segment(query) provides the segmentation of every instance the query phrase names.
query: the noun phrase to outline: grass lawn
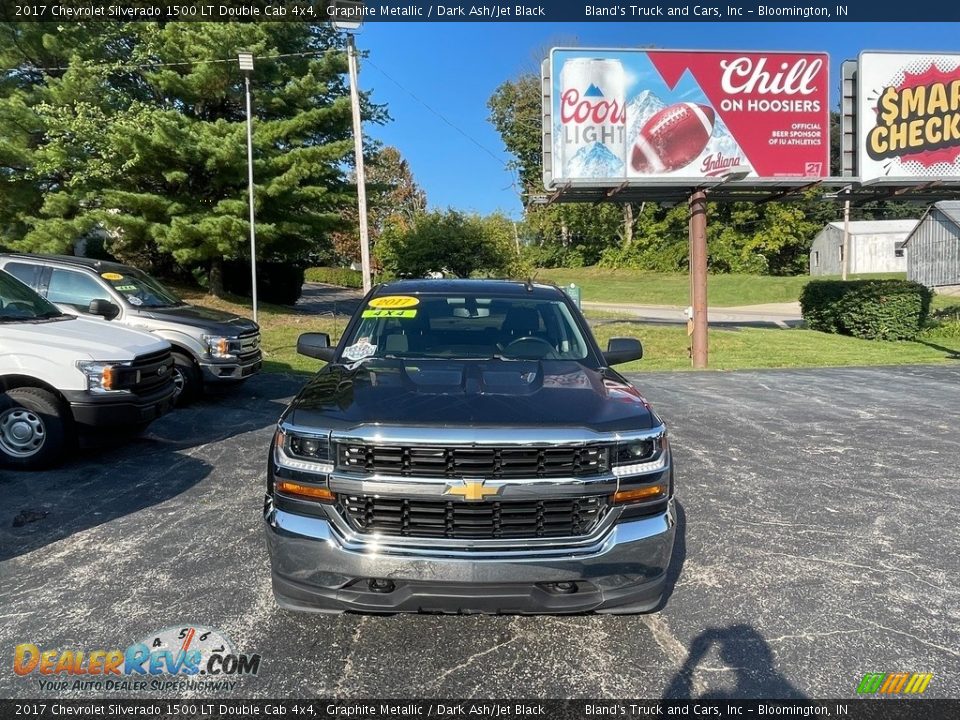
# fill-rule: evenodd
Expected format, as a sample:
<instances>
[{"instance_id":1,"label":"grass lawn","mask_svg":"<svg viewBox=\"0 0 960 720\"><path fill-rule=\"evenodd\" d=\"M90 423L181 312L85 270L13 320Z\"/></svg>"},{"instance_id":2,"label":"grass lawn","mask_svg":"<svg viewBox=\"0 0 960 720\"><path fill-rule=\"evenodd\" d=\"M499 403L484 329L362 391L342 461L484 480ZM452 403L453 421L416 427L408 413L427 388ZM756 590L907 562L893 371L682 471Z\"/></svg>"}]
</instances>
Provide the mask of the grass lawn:
<instances>
[{"instance_id":1,"label":"grass lawn","mask_svg":"<svg viewBox=\"0 0 960 720\"><path fill-rule=\"evenodd\" d=\"M710 367L719 370L758 368L860 365L882 365L954 362L960 369L960 338L929 336L915 342L876 342L800 329L710 329ZM297 313L284 306L264 304L259 308L265 371L271 372L312 373L321 366L319 361L296 355L296 339L301 332L316 331L329 333L335 343L345 327L348 318ZM691 369L685 327L635 323L606 313L590 314L595 334L602 348L613 335L638 337L644 343L645 355L643 360L618 367L626 371ZM198 290L177 287L182 298L194 304L222 309L250 317L250 305L241 298L216 299Z\"/></svg>"},{"instance_id":2,"label":"grass lawn","mask_svg":"<svg viewBox=\"0 0 960 720\"><path fill-rule=\"evenodd\" d=\"M656 273L631 269L612 269L595 267L542 269L538 270L537 279L560 285L576 284L582 288L582 300L587 301L619 303L685 306L689 304L689 276L684 273ZM708 301L711 306L735 306L797 301L804 286L812 279L808 275L784 277L730 274L710 275L708 282ZM904 273L856 275L855 278L904 278Z\"/></svg>"},{"instance_id":3,"label":"grass lawn","mask_svg":"<svg viewBox=\"0 0 960 720\"><path fill-rule=\"evenodd\" d=\"M864 340L803 329L770 329L762 328L722 329L711 328L709 336L709 368L719 370L801 367L885 365L955 362L960 370L960 338L924 337L914 342L885 342ZM603 348L608 339L615 336L630 336L639 338L644 344L645 359L617 368L626 371L692 369L688 353L689 341L685 327L643 324L620 321L602 320L593 323L594 334Z\"/></svg>"},{"instance_id":4,"label":"grass lawn","mask_svg":"<svg viewBox=\"0 0 960 720\"><path fill-rule=\"evenodd\" d=\"M295 312L287 306L259 303L259 319L262 335L261 345L264 357L264 371L271 372L313 373L323 364L319 361L296 354L297 337L304 332L327 332L334 341L339 338L349 320L349 316L313 315ZM226 299L213 297L202 290L177 286L175 290L182 299L192 304L224 310L245 317L252 317L251 304L247 299L231 296Z\"/></svg>"}]
</instances>

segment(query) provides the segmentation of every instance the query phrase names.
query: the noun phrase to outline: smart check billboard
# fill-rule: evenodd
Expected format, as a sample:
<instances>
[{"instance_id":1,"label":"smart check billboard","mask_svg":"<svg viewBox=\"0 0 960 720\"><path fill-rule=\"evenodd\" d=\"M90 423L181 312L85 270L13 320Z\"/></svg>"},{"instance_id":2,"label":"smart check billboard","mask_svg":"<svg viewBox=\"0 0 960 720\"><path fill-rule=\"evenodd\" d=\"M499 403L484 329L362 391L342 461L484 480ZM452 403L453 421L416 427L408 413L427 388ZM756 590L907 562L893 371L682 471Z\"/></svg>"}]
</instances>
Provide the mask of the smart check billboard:
<instances>
[{"instance_id":1,"label":"smart check billboard","mask_svg":"<svg viewBox=\"0 0 960 720\"><path fill-rule=\"evenodd\" d=\"M858 173L862 182L880 179L888 180L909 178L960 179L960 54L927 53L865 52L860 54L858 72Z\"/></svg>"},{"instance_id":2,"label":"smart check billboard","mask_svg":"<svg viewBox=\"0 0 960 720\"><path fill-rule=\"evenodd\" d=\"M801 177L820 178L829 175L829 61L825 53L604 50L555 48L545 66L545 148L549 162L544 168L547 187L566 181L675 179L677 183L728 174L756 178Z\"/></svg>"}]
</instances>

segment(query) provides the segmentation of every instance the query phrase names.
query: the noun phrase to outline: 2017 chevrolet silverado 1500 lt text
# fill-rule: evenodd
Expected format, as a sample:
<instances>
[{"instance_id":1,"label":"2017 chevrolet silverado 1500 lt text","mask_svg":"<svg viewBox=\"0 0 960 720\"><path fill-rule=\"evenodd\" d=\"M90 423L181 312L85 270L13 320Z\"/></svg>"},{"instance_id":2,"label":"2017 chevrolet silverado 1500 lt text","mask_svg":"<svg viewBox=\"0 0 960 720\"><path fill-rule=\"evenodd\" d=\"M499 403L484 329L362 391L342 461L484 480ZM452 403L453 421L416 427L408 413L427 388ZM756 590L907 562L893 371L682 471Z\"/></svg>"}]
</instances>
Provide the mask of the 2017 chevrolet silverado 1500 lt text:
<instances>
[{"instance_id":1,"label":"2017 chevrolet silverado 1500 lt text","mask_svg":"<svg viewBox=\"0 0 960 720\"><path fill-rule=\"evenodd\" d=\"M661 601L674 540L673 464L664 424L636 389L609 366L642 357L638 340L616 337L602 353L577 307L556 286L502 281L397 281L374 288L352 319L336 349L322 333L300 335L299 352L328 362L282 413L269 455L264 515L276 600L286 608L310 611L557 613L592 611L622 613L650 611Z\"/></svg>"},{"instance_id":2,"label":"2017 chevrolet silverado 1500 lt text","mask_svg":"<svg viewBox=\"0 0 960 720\"><path fill-rule=\"evenodd\" d=\"M173 362L169 343L151 334L66 314L9 274L0 269L0 463L29 470L53 464L77 436L82 441L97 431L124 432L141 429L174 406L175 387L172 375Z\"/></svg>"},{"instance_id":3,"label":"2017 chevrolet silverado 1500 lt text","mask_svg":"<svg viewBox=\"0 0 960 720\"><path fill-rule=\"evenodd\" d=\"M199 394L204 386L237 384L261 370L260 330L255 322L223 311L189 305L152 277L130 266L88 258L21 254L2 254L0 258L0 267L18 278L69 314L100 317L113 323L155 333L172 344L177 401L183 403Z\"/></svg>"}]
</instances>

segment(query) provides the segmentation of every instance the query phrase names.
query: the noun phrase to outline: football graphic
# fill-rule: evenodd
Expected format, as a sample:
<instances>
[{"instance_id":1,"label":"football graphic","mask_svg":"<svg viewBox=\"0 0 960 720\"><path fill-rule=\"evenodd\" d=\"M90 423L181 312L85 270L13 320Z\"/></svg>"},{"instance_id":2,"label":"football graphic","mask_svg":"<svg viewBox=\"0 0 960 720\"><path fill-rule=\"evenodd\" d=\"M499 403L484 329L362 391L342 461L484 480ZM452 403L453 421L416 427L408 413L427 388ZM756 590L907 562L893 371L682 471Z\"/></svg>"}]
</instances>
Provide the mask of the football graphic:
<instances>
[{"instance_id":1,"label":"football graphic","mask_svg":"<svg viewBox=\"0 0 960 720\"><path fill-rule=\"evenodd\" d=\"M704 150L712 134L715 120L714 110L708 106L686 102L668 106L657 112L640 130L634 141L630 160L633 170L639 173L659 173L672 171L686 166Z\"/></svg>"}]
</instances>

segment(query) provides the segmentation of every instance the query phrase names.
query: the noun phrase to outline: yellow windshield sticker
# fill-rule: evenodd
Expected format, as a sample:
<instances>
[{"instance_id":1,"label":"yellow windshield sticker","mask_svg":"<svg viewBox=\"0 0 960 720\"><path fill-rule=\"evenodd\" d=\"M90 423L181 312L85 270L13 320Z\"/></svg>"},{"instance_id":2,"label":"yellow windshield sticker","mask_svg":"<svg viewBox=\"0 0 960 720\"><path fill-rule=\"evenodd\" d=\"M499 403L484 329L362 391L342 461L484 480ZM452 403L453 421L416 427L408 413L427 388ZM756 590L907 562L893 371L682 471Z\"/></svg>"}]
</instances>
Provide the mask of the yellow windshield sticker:
<instances>
[{"instance_id":1,"label":"yellow windshield sticker","mask_svg":"<svg viewBox=\"0 0 960 720\"><path fill-rule=\"evenodd\" d=\"M101 277L109 281L119 281L124 279L124 276L122 274L111 272L106 272L101 274Z\"/></svg>"},{"instance_id":2,"label":"yellow windshield sticker","mask_svg":"<svg viewBox=\"0 0 960 720\"><path fill-rule=\"evenodd\" d=\"M368 309L363 311L362 318L366 319L371 318L377 319L382 318L414 318L417 314L417 310L413 309Z\"/></svg>"},{"instance_id":3,"label":"yellow windshield sticker","mask_svg":"<svg viewBox=\"0 0 960 720\"><path fill-rule=\"evenodd\" d=\"M416 307L419 303L419 299L411 296L384 296L371 299L368 307L382 309L395 309Z\"/></svg>"}]
</instances>

